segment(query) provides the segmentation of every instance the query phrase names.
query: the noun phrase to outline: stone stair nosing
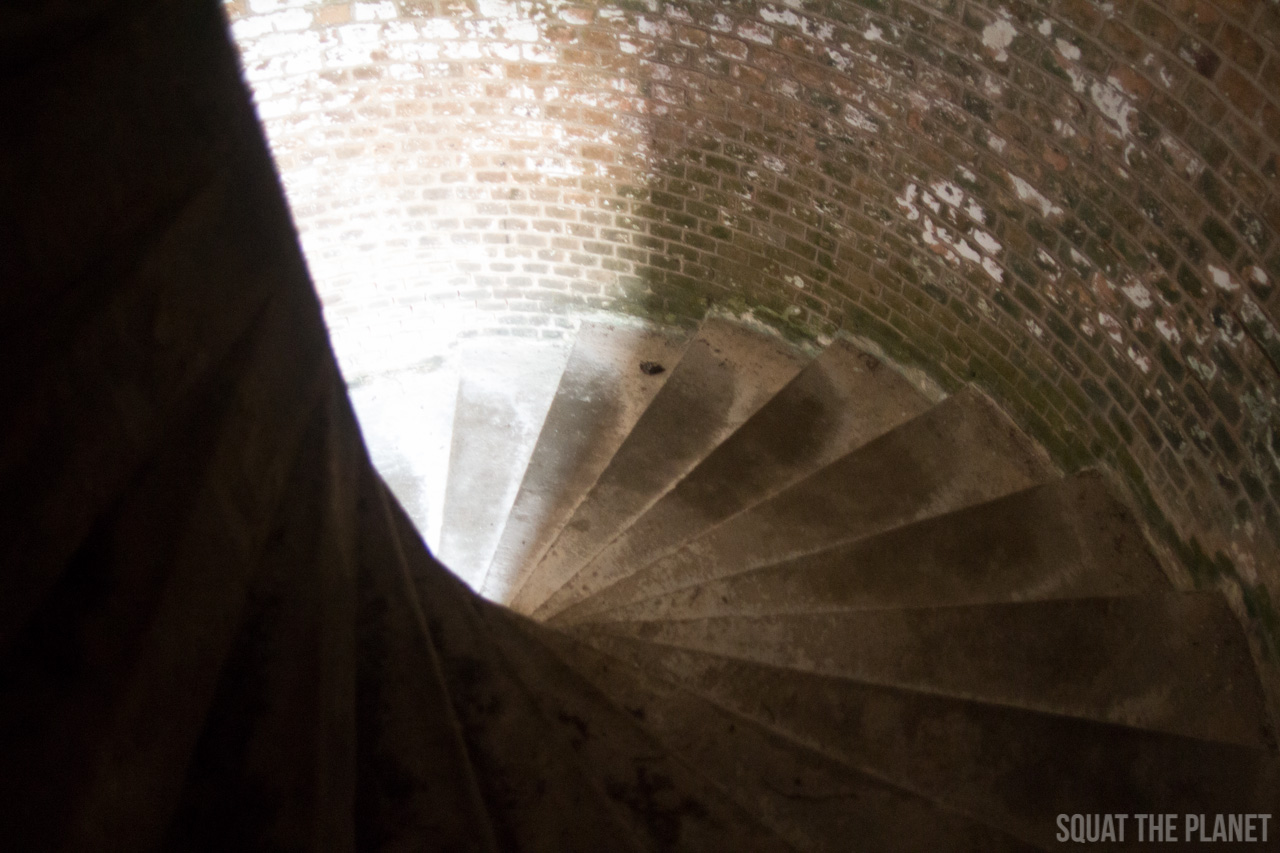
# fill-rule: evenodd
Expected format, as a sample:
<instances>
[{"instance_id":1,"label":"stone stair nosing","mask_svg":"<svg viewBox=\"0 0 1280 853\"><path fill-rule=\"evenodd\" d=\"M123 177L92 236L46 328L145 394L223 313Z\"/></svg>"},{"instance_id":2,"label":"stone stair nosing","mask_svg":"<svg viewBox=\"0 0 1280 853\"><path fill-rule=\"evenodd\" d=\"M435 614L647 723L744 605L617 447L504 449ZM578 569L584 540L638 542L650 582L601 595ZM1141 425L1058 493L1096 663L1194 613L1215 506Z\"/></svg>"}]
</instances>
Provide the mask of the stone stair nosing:
<instances>
[{"instance_id":1,"label":"stone stair nosing","mask_svg":"<svg viewBox=\"0 0 1280 853\"><path fill-rule=\"evenodd\" d=\"M679 683L695 693L888 783L911 791L1041 847L1054 846L1057 814L1146 813L1270 813L1280 798L1280 769L1275 752L998 705L864 683L668 647L596 630L576 634L606 652ZM1128 845L1114 849L1146 849L1147 845Z\"/></svg>"},{"instance_id":2,"label":"stone stair nosing","mask_svg":"<svg viewBox=\"0 0 1280 853\"><path fill-rule=\"evenodd\" d=\"M1170 584L1131 512L1112 495L1098 472L1086 471L1001 497L720 579L680 587L668 592L593 612L580 622L632 621L857 610L1124 595L1168 589Z\"/></svg>"},{"instance_id":3,"label":"stone stair nosing","mask_svg":"<svg viewBox=\"0 0 1280 853\"><path fill-rule=\"evenodd\" d=\"M438 558L473 588L479 587L495 551L506 518L515 499L525 469L569 355L569 349L561 344L549 345L544 342L498 340L472 339L461 348L462 369L453 426Z\"/></svg>"},{"instance_id":4,"label":"stone stair nosing","mask_svg":"<svg viewBox=\"0 0 1280 853\"><path fill-rule=\"evenodd\" d=\"M555 600L558 606L544 606L538 615L552 624L567 624L622 603L651 597L671 590L732 575L1002 496L1054 478L1058 474L1043 452L982 394L968 390L958 393L788 487L771 498L728 519L663 558L590 595L578 592L571 578Z\"/></svg>"},{"instance_id":5,"label":"stone stair nosing","mask_svg":"<svg viewBox=\"0 0 1280 853\"><path fill-rule=\"evenodd\" d=\"M685 332L616 323L585 322L579 331L503 530L480 591L490 600L507 601L523 583L531 570L542 557L677 364L690 337Z\"/></svg>"},{"instance_id":6,"label":"stone stair nosing","mask_svg":"<svg viewBox=\"0 0 1280 853\"><path fill-rule=\"evenodd\" d=\"M359 571L357 586L357 786L355 796L358 849L415 848L427 838L439 850L499 850L497 835L467 748L442 666L410 569L410 555L425 549L417 535L405 536L394 500L369 467L360 492Z\"/></svg>"},{"instance_id":7,"label":"stone stair nosing","mask_svg":"<svg viewBox=\"0 0 1280 853\"><path fill-rule=\"evenodd\" d=\"M566 633L547 628L540 636L568 663L636 717L675 754L682 755L725 785L731 796L799 849L845 853L854 838L863 849L883 851L949 850L978 853L1035 849L1004 833L919 796L886 784L692 692L675 683L610 655Z\"/></svg>"},{"instance_id":8,"label":"stone stair nosing","mask_svg":"<svg viewBox=\"0 0 1280 853\"><path fill-rule=\"evenodd\" d=\"M514 669L539 675L537 701L545 715L577 729L572 745L581 764L593 774L611 799L632 816L634 832L653 849L701 851L712 850L790 851L796 849L735 802L720 784L665 748L642 724L568 664L543 641L540 628L518 614L488 602L478 601L482 616L490 627L490 634Z\"/></svg>"},{"instance_id":9,"label":"stone stair nosing","mask_svg":"<svg viewBox=\"0 0 1280 853\"><path fill-rule=\"evenodd\" d=\"M445 677L482 796L488 806L500 850L594 853L605 848L640 852L648 848L642 845L618 808L580 766L565 734L566 723L545 717L532 696L539 680L537 672L516 672L496 646L476 606L475 595L420 548L410 556L410 570ZM407 516L398 517L401 536L411 539L416 535Z\"/></svg>"},{"instance_id":10,"label":"stone stair nosing","mask_svg":"<svg viewBox=\"0 0 1280 853\"><path fill-rule=\"evenodd\" d=\"M928 409L929 401L899 374L846 341L836 339L783 388L591 560L572 578L581 596L611 585L636 567L648 565L718 523L765 500L795 482Z\"/></svg>"},{"instance_id":11,"label":"stone stair nosing","mask_svg":"<svg viewBox=\"0 0 1280 853\"><path fill-rule=\"evenodd\" d=\"M1261 689L1245 639L1223 596L1215 592L1189 593L1171 592L1133 596L768 616L723 616L697 620L609 623L606 630L655 643L796 670L945 695L1264 749L1275 748Z\"/></svg>"},{"instance_id":12,"label":"stone stair nosing","mask_svg":"<svg viewBox=\"0 0 1280 853\"><path fill-rule=\"evenodd\" d=\"M510 603L517 612L542 614L548 597L559 594L565 582L620 531L648 508L800 371L806 358L780 340L716 317L707 318L660 389L588 493Z\"/></svg>"}]
</instances>

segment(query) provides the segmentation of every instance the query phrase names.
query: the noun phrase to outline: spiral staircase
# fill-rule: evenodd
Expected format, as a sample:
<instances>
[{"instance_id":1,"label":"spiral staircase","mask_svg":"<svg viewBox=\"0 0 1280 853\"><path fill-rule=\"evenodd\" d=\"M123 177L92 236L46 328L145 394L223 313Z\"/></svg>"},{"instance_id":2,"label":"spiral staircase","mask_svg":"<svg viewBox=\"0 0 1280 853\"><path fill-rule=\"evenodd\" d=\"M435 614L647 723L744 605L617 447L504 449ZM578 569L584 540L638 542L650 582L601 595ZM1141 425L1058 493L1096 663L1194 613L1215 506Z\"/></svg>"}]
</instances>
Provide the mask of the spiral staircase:
<instances>
[{"instance_id":1,"label":"spiral staircase","mask_svg":"<svg viewBox=\"0 0 1280 853\"><path fill-rule=\"evenodd\" d=\"M477 416L460 375L437 549L459 574L512 607L484 599L438 562L373 467L334 357L269 158L213 4L147 4L122 17L56 5L20 15L5 33L5 161L5 274L23 285L4 292L0 549L0 840L11 850L989 850L1054 848L1060 813L1272 813L1280 795L1275 737L1243 633L1220 595L1172 589L1131 516L1094 472L1065 477L979 392L928 400L890 366L841 338L813 356L725 318L709 317L694 334L593 322L581 330L515 483L490 474L504 421Z\"/></svg>"},{"instance_id":2,"label":"spiral staircase","mask_svg":"<svg viewBox=\"0 0 1280 853\"><path fill-rule=\"evenodd\" d=\"M812 356L747 326L712 316L692 335L612 323L584 323L530 450L501 452L513 409L470 389L465 357L454 418L440 555L508 609L476 596L419 551L416 579L480 805L499 849L984 850L1053 848L1060 814L1269 812L1279 793L1274 738L1243 634L1221 595L1172 589L1134 520L1096 472L1065 477L983 395L967 390L933 404L890 366L843 339ZM417 546L407 519L400 515L401 538ZM504 484L495 459L520 476Z\"/></svg>"}]
</instances>

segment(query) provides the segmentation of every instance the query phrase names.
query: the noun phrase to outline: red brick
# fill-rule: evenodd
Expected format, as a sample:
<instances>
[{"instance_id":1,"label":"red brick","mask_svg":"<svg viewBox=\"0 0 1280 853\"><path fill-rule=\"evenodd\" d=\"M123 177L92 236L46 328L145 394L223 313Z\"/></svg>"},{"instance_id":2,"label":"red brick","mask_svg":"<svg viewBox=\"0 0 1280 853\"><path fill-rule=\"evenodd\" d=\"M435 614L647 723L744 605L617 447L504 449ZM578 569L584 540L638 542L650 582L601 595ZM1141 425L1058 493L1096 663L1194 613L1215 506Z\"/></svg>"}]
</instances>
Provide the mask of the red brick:
<instances>
[{"instance_id":1,"label":"red brick","mask_svg":"<svg viewBox=\"0 0 1280 853\"><path fill-rule=\"evenodd\" d=\"M1063 19L1082 32L1089 33L1095 31L1103 19L1103 15L1096 5L1086 0L1065 0L1059 4L1058 12Z\"/></svg>"},{"instance_id":2,"label":"red brick","mask_svg":"<svg viewBox=\"0 0 1280 853\"><path fill-rule=\"evenodd\" d=\"M1242 29L1231 24L1225 24L1220 31L1215 43L1222 55L1236 64L1249 74L1253 74L1261 67L1265 54L1263 47Z\"/></svg>"},{"instance_id":3,"label":"red brick","mask_svg":"<svg viewBox=\"0 0 1280 853\"><path fill-rule=\"evenodd\" d=\"M318 26L332 26L350 22L350 4L334 4L319 7L313 11L313 23Z\"/></svg>"},{"instance_id":4,"label":"red brick","mask_svg":"<svg viewBox=\"0 0 1280 853\"><path fill-rule=\"evenodd\" d=\"M1172 54L1182 37L1182 33L1174 21L1167 16L1154 5L1145 0L1141 0L1135 6L1132 19L1135 29L1149 38Z\"/></svg>"},{"instance_id":5,"label":"red brick","mask_svg":"<svg viewBox=\"0 0 1280 853\"><path fill-rule=\"evenodd\" d=\"M1133 97L1143 100L1151 93L1153 87L1150 81L1140 72L1127 65L1118 65L1111 68L1109 76L1119 82L1120 86Z\"/></svg>"},{"instance_id":6,"label":"red brick","mask_svg":"<svg viewBox=\"0 0 1280 853\"><path fill-rule=\"evenodd\" d=\"M1211 3L1204 0L1168 0L1168 9L1171 14L1202 39L1211 39L1220 24L1221 16L1217 8Z\"/></svg>"},{"instance_id":7,"label":"red brick","mask_svg":"<svg viewBox=\"0 0 1280 853\"><path fill-rule=\"evenodd\" d=\"M1141 38L1121 20L1117 18L1109 18L1103 23L1100 33L1100 40L1106 45L1132 61L1140 59L1145 54L1145 46Z\"/></svg>"},{"instance_id":8,"label":"red brick","mask_svg":"<svg viewBox=\"0 0 1280 853\"><path fill-rule=\"evenodd\" d=\"M1273 101L1280 102L1280 55L1272 54L1266 61L1258 77L1259 84Z\"/></svg>"},{"instance_id":9,"label":"red brick","mask_svg":"<svg viewBox=\"0 0 1280 853\"><path fill-rule=\"evenodd\" d=\"M1220 11L1233 18L1242 25L1248 25L1257 13L1259 4L1256 0L1214 0Z\"/></svg>"},{"instance_id":10,"label":"red brick","mask_svg":"<svg viewBox=\"0 0 1280 853\"><path fill-rule=\"evenodd\" d=\"M1226 96L1245 116L1250 117L1259 109L1264 99L1262 92L1255 86L1251 80L1235 69L1227 67L1218 75L1218 87Z\"/></svg>"}]
</instances>

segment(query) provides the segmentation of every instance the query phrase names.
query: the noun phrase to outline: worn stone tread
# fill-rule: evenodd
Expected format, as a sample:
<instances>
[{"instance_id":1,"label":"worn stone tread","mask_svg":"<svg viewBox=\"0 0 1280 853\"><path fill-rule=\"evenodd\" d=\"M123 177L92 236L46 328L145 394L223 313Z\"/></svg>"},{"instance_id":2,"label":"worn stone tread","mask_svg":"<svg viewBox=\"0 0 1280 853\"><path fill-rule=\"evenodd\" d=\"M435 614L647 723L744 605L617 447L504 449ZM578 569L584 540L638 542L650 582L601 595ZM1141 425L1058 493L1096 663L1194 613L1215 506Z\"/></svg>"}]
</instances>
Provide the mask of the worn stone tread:
<instances>
[{"instance_id":1,"label":"worn stone tread","mask_svg":"<svg viewBox=\"0 0 1280 853\"><path fill-rule=\"evenodd\" d=\"M757 615L1123 595L1168 589L1170 584L1131 512L1110 494L1101 475L1087 471L986 502L908 524L846 544L840 544L718 580L697 584L606 610L603 604L582 621L685 619L724 615Z\"/></svg>"},{"instance_id":2,"label":"worn stone tread","mask_svg":"<svg viewBox=\"0 0 1280 853\"><path fill-rule=\"evenodd\" d=\"M1280 769L1275 752L951 697L945 697L744 661L594 631L582 636L595 646L645 668L654 668L696 693L888 783L920 794L1038 846L1053 847L1057 814L1271 813L1280 795ZM1149 845L1132 844L1108 849L1147 849Z\"/></svg>"},{"instance_id":3,"label":"worn stone tread","mask_svg":"<svg viewBox=\"0 0 1280 853\"><path fill-rule=\"evenodd\" d=\"M1006 851L1034 849L1002 832L945 809L928 800L885 784L741 715L713 703L656 674L605 653L565 633L547 629L542 639L570 664L638 719L674 753L684 756L725 785L732 797L801 850L845 853L854 838L861 849L884 851Z\"/></svg>"},{"instance_id":4,"label":"worn stone tread","mask_svg":"<svg viewBox=\"0 0 1280 853\"><path fill-rule=\"evenodd\" d=\"M410 849L428 838L440 850L499 849L489 809L484 801L441 664L412 575L412 556L423 547L416 535L408 538L400 509L368 465L361 479L367 483L360 494L359 571L357 578L357 767L354 797L358 849Z\"/></svg>"},{"instance_id":5,"label":"worn stone tread","mask_svg":"<svg viewBox=\"0 0 1280 853\"><path fill-rule=\"evenodd\" d=\"M717 783L709 779L667 749L634 718L573 669L540 639L540 632L524 618L497 606L481 601L481 612L492 638L512 667L537 686L536 699L545 716L571 732L571 746L581 764L629 819L633 832L649 849L703 851L708 849L778 851L795 849L734 802Z\"/></svg>"},{"instance_id":6,"label":"worn stone tread","mask_svg":"<svg viewBox=\"0 0 1280 853\"><path fill-rule=\"evenodd\" d=\"M507 601L550 546L660 388L670 377L689 339L684 332L611 323L584 323L580 328L489 567L481 590L490 600Z\"/></svg>"},{"instance_id":7,"label":"worn stone tread","mask_svg":"<svg viewBox=\"0 0 1280 853\"><path fill-rule=\"evenodd\" d=\"M471 594L456 577L447 572L419 546L407 554L414 583L461 728L461 733L491 818L500 850L593 853L602 849L645 850L613 802L581 766L564 733L564 723L545 717L533 696L539 680L536 673L516 671L497 648ZM415 536L406 516L401 516L400 530L407 542Z\"/></svg>"},{"instance_id":8,"label":"worn stone tread","mask_svg":"<svg viewBox=\"0 0 1280 853\"><path fill-rule=\"evenodd\" d=\"M716 316L706 319L667 380L515 597L510 605L518 612L546 614L545 604L594 555L673 486L801 370L805 358L790 344Z\"/></svg>"},{"instance_id":9,"label":"worn stone tread","mask_svg":"<svg viewBox=\"0 0 1280 853\"><path fill-rule=\"evenodd\" d=\"M448 568L476 589L482 582L554 394L570 350L559 344L498 339L466 341L461 350L461 373L453 427L438 557Z\"/></svg>"},{"instance_id":10,"label":"worn stone tread","mask_svg":"<svg viewBox=\"0 0 1280 853\"><path fill-rule=\"evenodd\" d=\"M1273 745L1261 690L1245 639L1224 598L1216 592L1182 593L1169 591L1163 594L850 612L718 617L697 620L608 623L607 630L658 643L799 670L1109 722L1203 739L1259 747Z\"/></svg>"},{"instance_id":11,"label":"worn stone tread","mask_svg":"<svg viewBox=\"0 0 1280 853\"><path fill-rule=\"evenodd\" d=\"M930 402L899 374L845 340L832 342L790 382L574 576L572 601L579 600L665 555L717 523L771 497L789 485L926 410ZM607 606L607 592L595 605Z\"/></svg>"},{"instance_id":12,"label":"worn stone tread","mask_svg":"<svg viewBox=\"0 0 1280 853\"><path fill-rule=\"evenodd\" d=\"M347 389L359 420L361 432L377 470L411 518L433 552L439 551L453 430L460 378L460 359L455 345L413 367L363 378Z\"/></svg>"},{"instance_id":13,"label":"worn stone tread","mask_svg":"<svg viewBox=\"0 0 1280 853\"><path fill-rule=\"evenodd\" d=\"M1040 450L982 394L964 390L797 482L765 501L732 517L663 558L636 572L611 588L607 602L612 605L652 597L666 591L746 571L999 497L1054 478L1055 470ZM569 624L594 612L591 597L563 610L548 606L538 615L556 624ZM557 597L563 602L573 593L571 587Z\"/></svg>"}]
</instances>

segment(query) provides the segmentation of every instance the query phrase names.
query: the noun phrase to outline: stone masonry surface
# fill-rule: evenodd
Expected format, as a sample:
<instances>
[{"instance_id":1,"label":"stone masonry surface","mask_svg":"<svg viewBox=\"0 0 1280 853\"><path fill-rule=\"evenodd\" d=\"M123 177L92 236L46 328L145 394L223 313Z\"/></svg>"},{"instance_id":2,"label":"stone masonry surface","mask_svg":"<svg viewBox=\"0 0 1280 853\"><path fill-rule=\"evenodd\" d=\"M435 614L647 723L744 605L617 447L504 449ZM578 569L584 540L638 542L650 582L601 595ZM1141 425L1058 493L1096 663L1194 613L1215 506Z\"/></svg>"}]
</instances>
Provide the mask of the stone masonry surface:
<instances>
[{"instance_id":1,"label":"stone masonry surface","mask_svg":"<svg viewBox=\"0 0 1280 853\"><path fill-rule=\"evenodd\" d=\"M1274 0L1182 0L1097 3L1090 0L849 0L574 2L543 0L384 0L352 3L234 0L226 6L347 376L414 362L430 341L478 331L554 338L573 328L581 311L615 310L693 320L713 304L741 309L806 335L856 332L951 389L973 382L997 399L1070 470L1101 463L1121 476L1193 585L1224 585L1266 643L1274 642L1280 581L1280 207L1280 5Z\"/></svg>"}]
</instances>

